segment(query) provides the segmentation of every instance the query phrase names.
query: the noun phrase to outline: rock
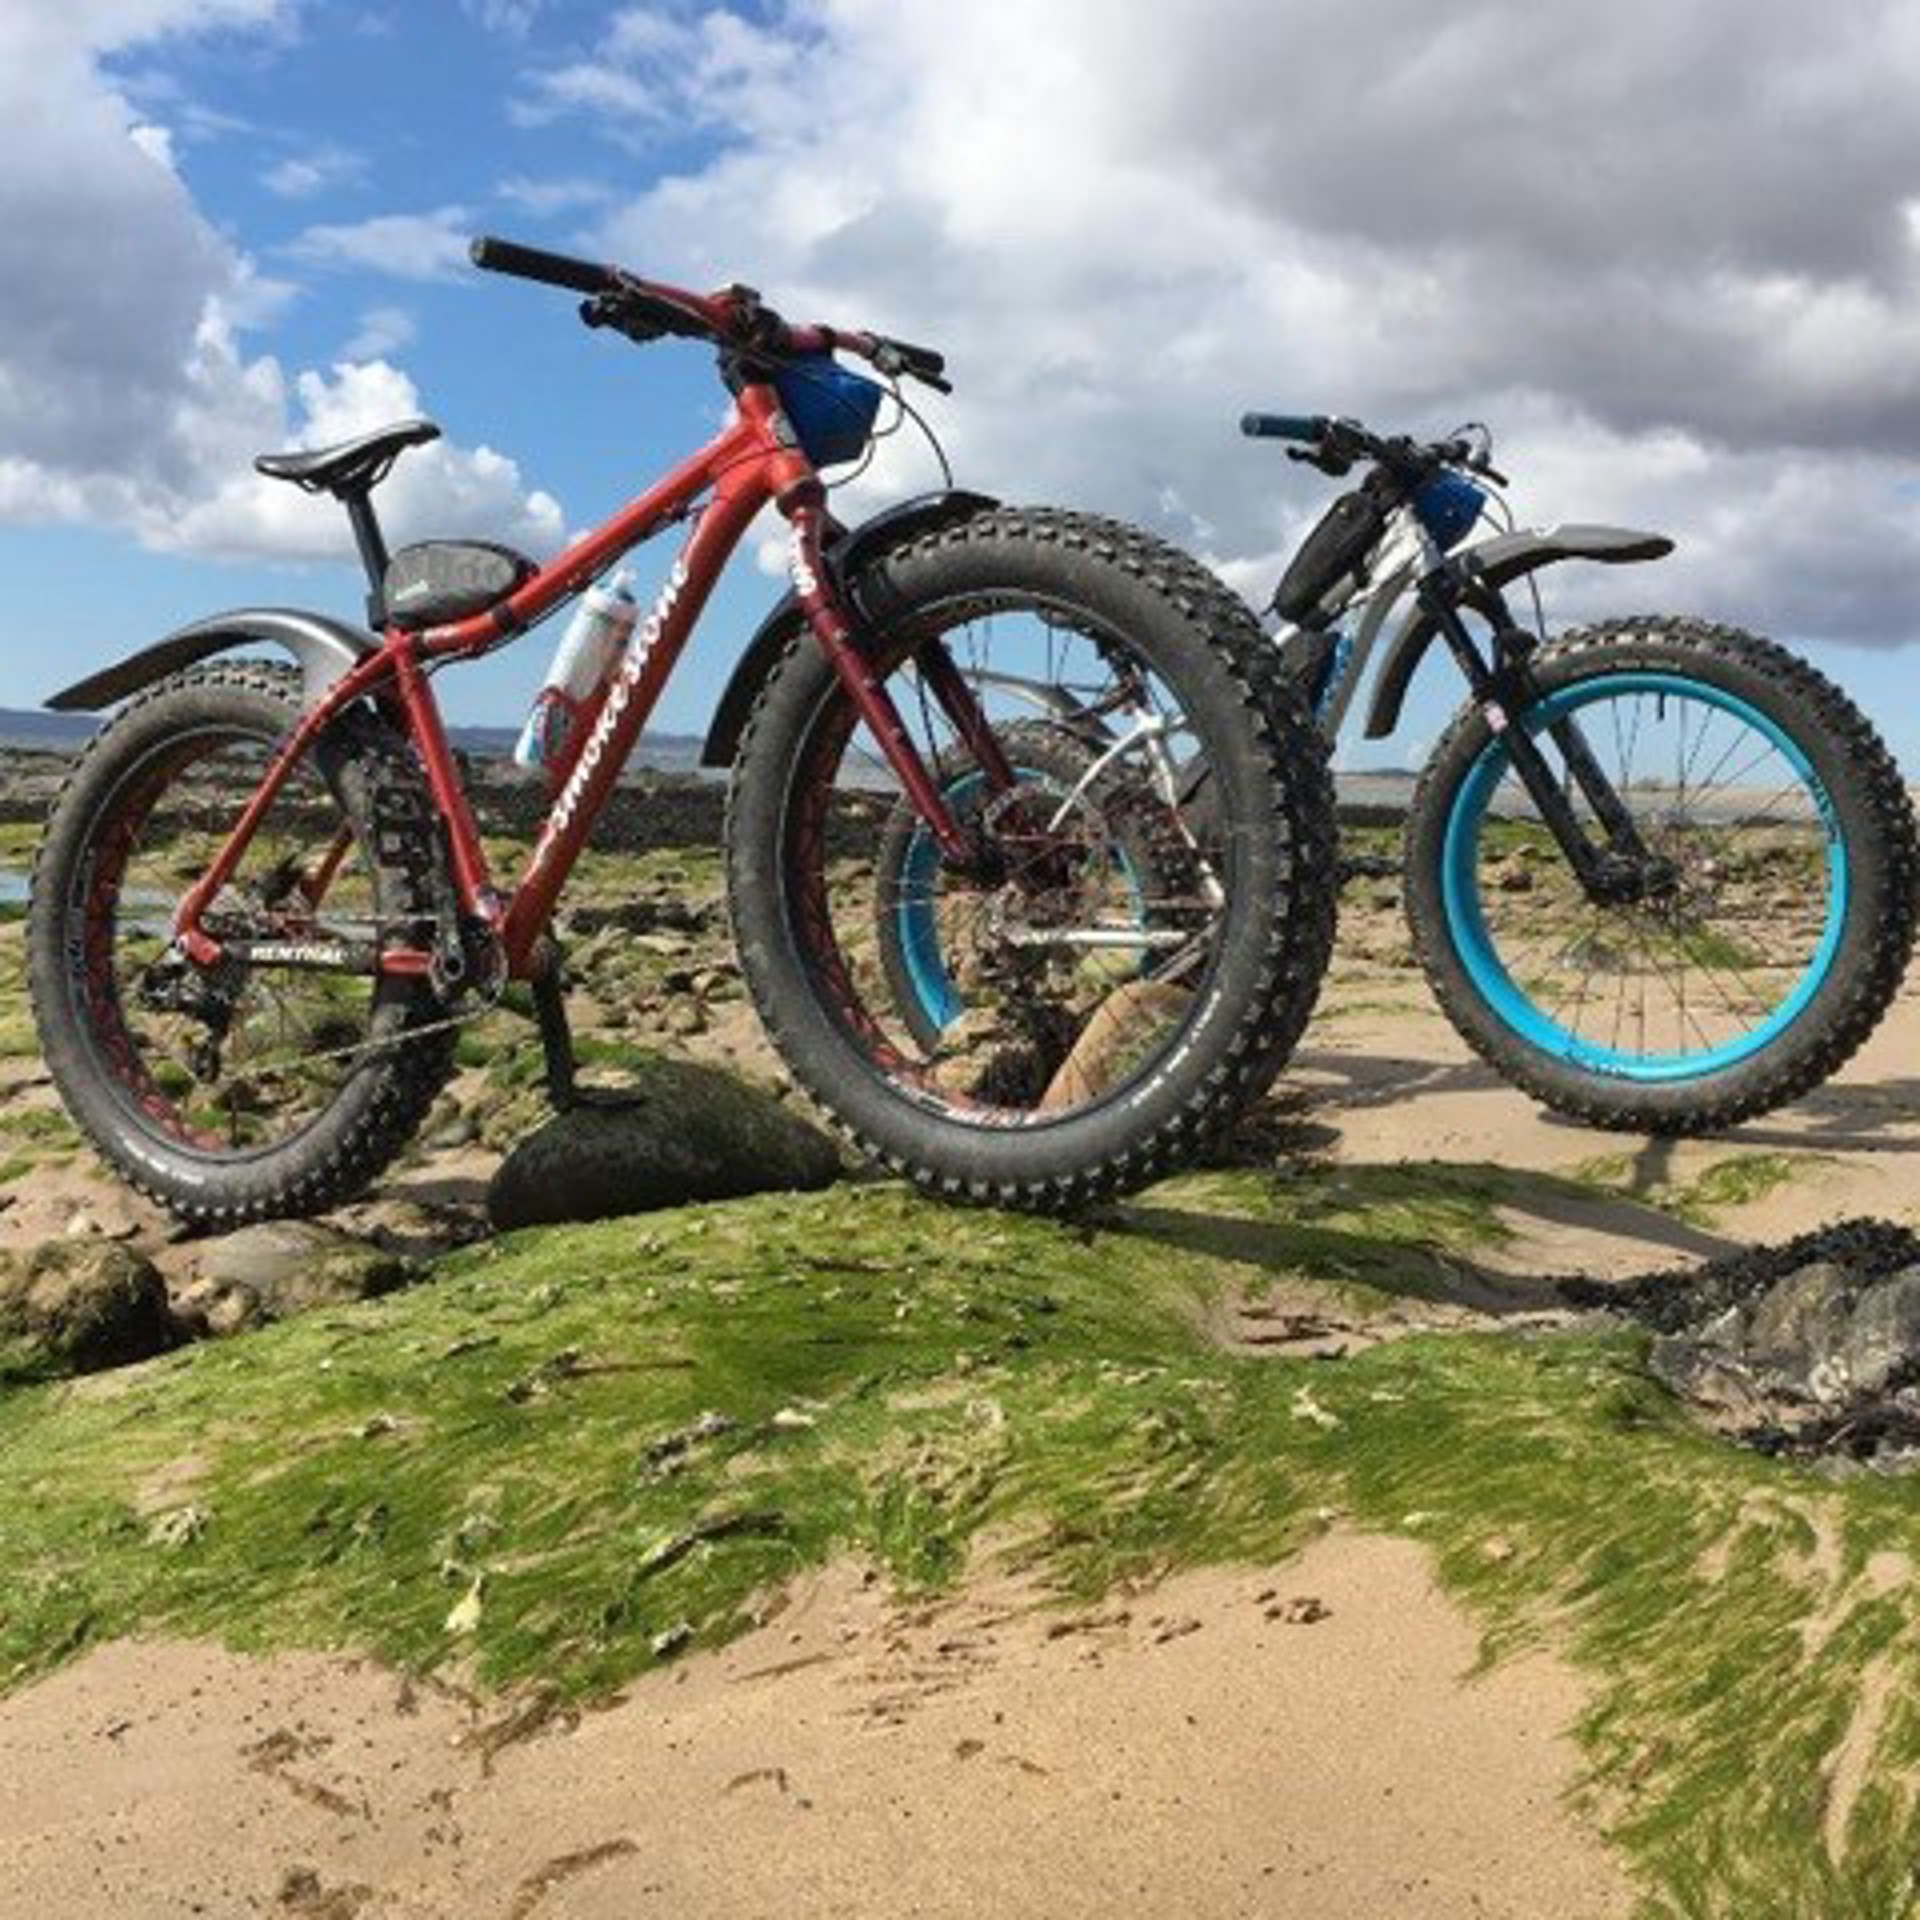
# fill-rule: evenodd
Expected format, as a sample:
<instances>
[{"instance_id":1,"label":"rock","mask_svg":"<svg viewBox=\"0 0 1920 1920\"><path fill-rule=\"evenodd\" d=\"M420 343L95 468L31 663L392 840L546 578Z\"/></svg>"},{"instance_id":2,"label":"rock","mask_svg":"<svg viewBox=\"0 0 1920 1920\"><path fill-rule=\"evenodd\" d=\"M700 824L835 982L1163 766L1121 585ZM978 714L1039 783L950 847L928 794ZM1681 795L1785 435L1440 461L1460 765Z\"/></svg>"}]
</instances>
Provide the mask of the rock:
<instances>
[{"instance_id":1,"label":"rock","mask_svg":"<svg viewBox=\"0 0 1920 1920\"><path fill-rule=\"evenodd\" d=\"M682 1620L652 1636L649 1644L652 1656L657 1660L668 1660L691 1644L695 1630L691 1622Z\"/></svg>"},{"instance_id":2,"label":"rock","mask_svg":"<svg viewBox=\"0 0 1920 1920\"><path fill-rule=\"evenodd\" d=\"M1655 1330L1648 1361L1655 1376L1724 1430L1771 1453L1834 1457L1834 1471L1861 1462L1886 1470L1920 1463L1920 1236L1894 1222L1863 1219L1839 1222L1776 1247L1743 1248L1693 1270L1648 1275L1617 1290L1614 1298Z\"/></svg>"},{"instance_id":3,"label":"rock","mask_svg":"<svg viewBox=\"0 0 1920 1920\"><path fill-rule=\"evenodd\" d=\"M1784 1387L1812 1399L1829 1403L1845 1397L1848 1387L1842 1350L1851 1321L1854 1286L1845 1268L1832 1261L1817 1261L1788 1274L1758 1300L1748 1320L1744 1343L1753 1362L1772 1371Z\"/></svg>"},{"instance_id":4,"label":"rock","mask_svg":"<svg viewBox=\"0 0 1920 1920\"><path fill-rule=\"evenodd\" d=\"M451 1151L473 1144L478 1140L480 1131L479 1123L474 1113L462 1108L456 1108L424 1136L423 1143L430 1151Z\"/></svg>"},{"instance_id":5,"label":"rock","mask_svg":"<svg viewBox=\"0 0 1920 1920\"><path fill-rule=\"evenodd\" d=\"M1268 1605L1263 1616L1269 1621L1293 1625L1314 1625L1330 1617L1331 1610L1318 1596L1300 1595Z\"/></svg>"},{"instance_id":6,"label":"rock","mask_svg":"<svg viewBox=\"0 0 1920 1920\"><path fill-rule=\"evenodd\" d=\"M1858 1300L1840 1346L1840 1359L1855 1394L1874 1395L1884 1393L1904 1376L1911 1378L1920 1362L1920 1267L1913 1267L1867 1289Z\"/></svg>"},{"instance_id":7,"label":"rock","mask_svg":"<svg viewBox=\"0 0 1920 1920\"><path fill-rule=\"evenodd\" d=\"M252 1296L256 1309L238 1316L240 1323L279 1319L317 1307L353 1302L395 1290L412 1278L413 1268L406 1259L332 1228L306 1221L277 1221L258 1224L204 1244L198 1260L193 1288L183 1289L183 1299L195 1294L206 1303L236 1290Z\"/></svg>"},{"instance_id":8,"label":"rock","mask_svg":"<svg viewBox=\"0 0 1920 1920\"><path fill-rule=\"evenodd\" d=\"M668 1033L678 1037L691 1037L706 1031L707 1017L699 1001L690 994L680 994L670 999L666 1006L663 1023Z\"/></svg>"},{"instance_id":9,"label":"rock","mask_svg":"<svg viewBox=\"0 0 1920 1920\"><path fill-rule=\"evenodd\" d=\"M117 1243L93 1239L50 1241L0 1265L0 1371L68 1373L91 1371L141 1360L170 1348L177 1338L162 1280L153 1265L135 1250Z\"/></svg>"},{"instance_id":10,"label":"rock","mask_svg":"<svg viewBox=\"0 0 1920 1920\"><path fill-rule=\"evenodd\" d=\"M1131 981L1111 991L1092 1014L1067 1056L1054 1073L1039 1103L1040 1111L1053 1111L1074 1106L1093 1097L1128 1069L1147 1047L1160 1044L1189 1010L1194 996L1186 988L1166 982Z\"/></svg>"},{"instance_id":11,"label":"rock","mask_svg":"<svg viewBox=\"0 0 1920 1920\"><path fill-rule=\"evenodd\" d=\"M211 1516L205 1508L196 1504L189 1504L157 1515L150 1525L146 1536L147 1544L167 1549L178 1549L192 1544L204 1534Z\"/></svg>"},{"instance_id":12,"label":"rock","mask_svg":"<svg viewBox=\"0 0 1920 1920\"><path fill-rule=\"evenodd\" d=\"M267 1317L258 1294L245 1285L214 1282L195 1277L175 1286L170 1293L171 1311L184 1332L191 1338L226 1338L265 1323Z\"/></svg>"},{"instance_id":13,"label":"rock","mask_svg":"<svg viewBox=\"0 0 1920 1920\"><path fill-rule=\"evenodd\" d=\"M841 1172L837 1149L818 1128L783 1108L767 1093L715 1068L653 1055L638 1067L638 1085L596 1097L557 1116L517 1145L498 1169L488 1193L488 1215L497 1229L604 1218L702 1200L729 1198L767 1190L814 1189L829 1185Z\"/></svg>"}]
</instances>

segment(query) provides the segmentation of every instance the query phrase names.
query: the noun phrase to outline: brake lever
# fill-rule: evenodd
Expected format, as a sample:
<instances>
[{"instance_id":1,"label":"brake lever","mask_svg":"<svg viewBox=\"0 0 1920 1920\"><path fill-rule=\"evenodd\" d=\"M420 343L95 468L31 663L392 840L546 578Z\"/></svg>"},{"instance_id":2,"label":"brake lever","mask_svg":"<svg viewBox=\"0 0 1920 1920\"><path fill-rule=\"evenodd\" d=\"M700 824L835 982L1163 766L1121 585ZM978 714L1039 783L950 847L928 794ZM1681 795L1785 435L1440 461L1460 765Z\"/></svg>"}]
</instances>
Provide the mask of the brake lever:
<instances>
[{"instance_id":1,"label":"brake lever","mask_svg":"<svg viewBox=\"0 0 1920 1920\"><path fill-rule=\"evenodd\" d=\"M943 394L951 394L954 390L953 384L940 373L931 370L915 355L891 340L881 339L876 343L871 359L876 369L889 378L910 377Z\"/></svg>"},{"instance_id":2,"label":"brake lever","mask_svg":"<svg viewBox=\"0 0 1920 1920\"><path fill-rule=\"evenodd\" d=\"M1316 448L1289 447L1285 449L1287 459L1312 466L1327 476L1337 478L1347 476L1354 464L1354 457L1323 445Z\"/></svg>"},{"instance_id":3,"label":"brake lever","mask_svg":"<svg viewBox=\"0 0 1920 1920\"><path fill-rule=\"evenodd\" d=\"M582 322L591 329L611 328L637 344L646 344L663 337L665 330L655 323L640 319L633 315L619 291L606 291L581 302L579 311Z\"/></svg>"}]
</instances>

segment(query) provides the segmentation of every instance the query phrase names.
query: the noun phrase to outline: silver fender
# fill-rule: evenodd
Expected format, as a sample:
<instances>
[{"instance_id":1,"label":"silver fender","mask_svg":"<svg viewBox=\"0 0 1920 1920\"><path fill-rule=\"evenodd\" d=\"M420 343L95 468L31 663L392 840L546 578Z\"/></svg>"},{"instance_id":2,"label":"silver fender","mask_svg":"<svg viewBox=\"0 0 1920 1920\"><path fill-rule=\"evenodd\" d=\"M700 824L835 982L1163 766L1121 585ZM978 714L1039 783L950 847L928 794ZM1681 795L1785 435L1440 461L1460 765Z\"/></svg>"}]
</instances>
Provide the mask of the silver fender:
<instances>
[{"instance_id":1,"label":"silver fender","mask_svg":"<svg viewBox=\"0 0 1920 1920\"><path fill-rule=\"evenodd\" d=\"M1584 559L1606 564L1626 564L1659 559L1672 551L1674 542L1660 534L1610 526L1568 524L1499 534L1464 549L1460 557L1477 580L1495 589L1540 568L1571 559ZM1375 683L1364 735L1371 740L1385 738L1396 730L1410 683L1439 629L1431 616L1415 608L1392 639ZM1369 640L1414 579L1410 569L1377 594L1364 619L1360 642Z\"/></svg>"},{"instance_id":2,"label":"silver fender","mask_svg":"<svg viewBox=\"0 0 1920 1920\"><path fill-rule=\"evenodd\" d=\"M262 644L276 645L293 656L303 673L306 700L311 704L357 663L379 649L373 634L325 616L294 609L240 609L205 618L51 696L45 705L57 711L99 711L188 666L219 653Z\"/></svg>"}]
</instances>

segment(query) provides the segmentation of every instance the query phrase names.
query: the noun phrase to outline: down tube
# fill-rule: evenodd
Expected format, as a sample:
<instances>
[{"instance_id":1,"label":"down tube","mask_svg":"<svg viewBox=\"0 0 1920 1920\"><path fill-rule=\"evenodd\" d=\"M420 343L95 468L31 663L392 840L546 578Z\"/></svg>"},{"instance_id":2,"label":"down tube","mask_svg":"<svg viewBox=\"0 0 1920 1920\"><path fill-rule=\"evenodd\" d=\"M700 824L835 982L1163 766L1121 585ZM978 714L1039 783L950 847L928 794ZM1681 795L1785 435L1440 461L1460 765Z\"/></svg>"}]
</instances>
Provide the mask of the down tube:
<instances>
[{"instance_id":1,"label":"down tube","mask_svg":"<svg viewBox=\"0 0 1920 1920\"><path fill-rule=\"evenodd\" d=\"M702 512L651 612L635 631L587 739L556 798L502 924L503 941L512 973L525 974L533 949L578 854L614 786L733 547L769 497L755 470L748 472L736 488L722 488Z\"/></svg>"}]
</instances>

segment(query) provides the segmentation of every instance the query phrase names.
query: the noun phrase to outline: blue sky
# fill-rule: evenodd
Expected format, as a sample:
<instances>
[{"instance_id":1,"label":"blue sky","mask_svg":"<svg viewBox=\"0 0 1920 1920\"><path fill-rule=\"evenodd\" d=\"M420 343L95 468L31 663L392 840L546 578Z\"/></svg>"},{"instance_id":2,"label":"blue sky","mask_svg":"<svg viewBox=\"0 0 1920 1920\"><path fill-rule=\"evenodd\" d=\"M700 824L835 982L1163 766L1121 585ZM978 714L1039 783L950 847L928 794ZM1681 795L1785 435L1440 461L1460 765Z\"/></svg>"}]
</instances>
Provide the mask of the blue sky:
<instances>
[{"instance_id":1,"label":"blue sky","mask_svg":"<svg viewBox=\"0 0 1920 1920\"><path fill-rule=\"evenodd\" d=\"M1411 0L1332 9L1304 0L976 0L785 0L765 7L441 0L72 0L0 20L0 558L13 632L0 657L0 704L22 705L173 625L226 604L304 602L351 614L360 593L329 515L252 481L248 454L424 410L448 440L404 459L386 495L399 537L472 531L543 547L598 520L713 428L722 398L705 355L687 344L635 350L579 328L566 297L465 269L464 237L496 230L703 285L743 277L793 314L872 325L947 347L960 391L931 406L964 480L1002 494L1123 512L1198 550L1260 596L1326 489L1232 433L1244 405L1326 408L1430 432L1471 416L1492 421L1524 516L1660 525L1682 541L1678 561L1640 576L1569 577L1553 608L1568 617L1664 606L1737 618L1800 644L1856 693L1920 774L1912 639L1920 600L1920 140L1913 131L1920 39L1909 10L1864 0L1810 47L1801 10L1768 0L1624 1L1600 25L1572 0L1467 0L1441 15ZM732 655L780 583L744 549L655 724L699 728ZM440 684L456 719L512 721L538 681L549 641L540 635ZM903 438L847 499L855 513L931 484L932 463ZM1389 759L1411 759L1441 724L1454 690L1434 672Z\"/></svg>"}]
</instances>

